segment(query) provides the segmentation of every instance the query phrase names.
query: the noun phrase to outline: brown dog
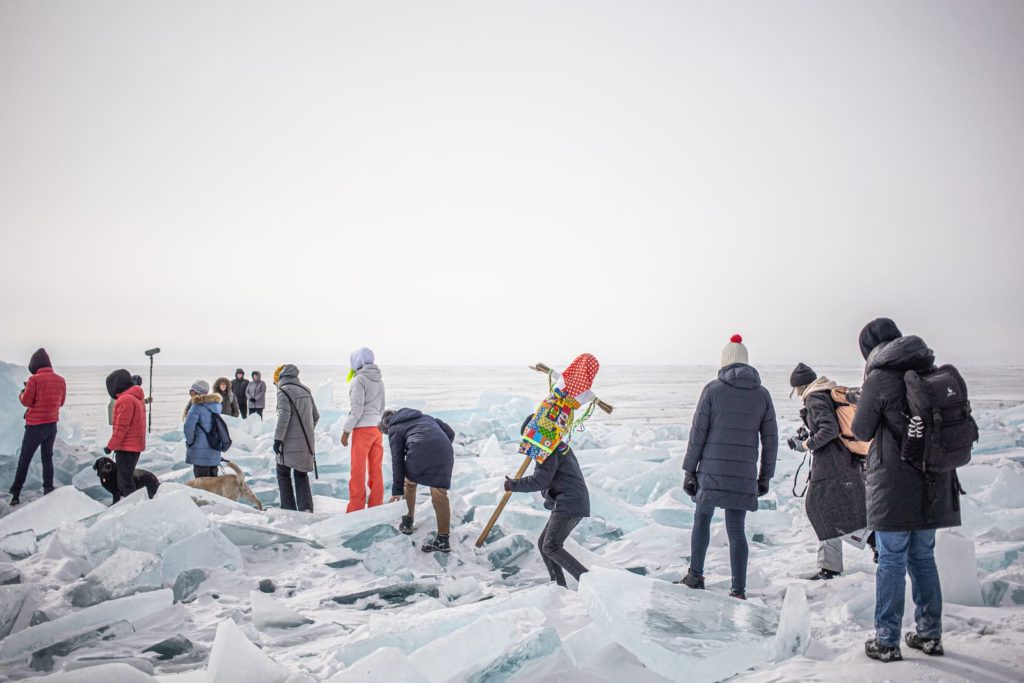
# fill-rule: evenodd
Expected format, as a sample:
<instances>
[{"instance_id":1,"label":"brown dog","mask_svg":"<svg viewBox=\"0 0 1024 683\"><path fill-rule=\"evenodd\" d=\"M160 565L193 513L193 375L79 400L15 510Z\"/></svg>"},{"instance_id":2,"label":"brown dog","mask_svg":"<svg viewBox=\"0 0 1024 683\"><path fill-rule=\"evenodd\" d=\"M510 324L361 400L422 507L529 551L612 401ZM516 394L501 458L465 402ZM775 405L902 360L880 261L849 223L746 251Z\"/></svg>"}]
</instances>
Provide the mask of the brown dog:
<instances>
[{"instance_id":1,"label":"brown dog","mask_svg":"<svg viewBox=\"0 0 1024 683\"><path fill-rule=\"evenodd\" d=\"M259 510L264 510L262 504L245 482L243 470L232 462L222 458L222 462L226 463L228 467L232 469L234 473L213 477L198 477L187 482L187 486L214 493L234 501L245 500L252 503Z\"/></svg>"}]
</instances>

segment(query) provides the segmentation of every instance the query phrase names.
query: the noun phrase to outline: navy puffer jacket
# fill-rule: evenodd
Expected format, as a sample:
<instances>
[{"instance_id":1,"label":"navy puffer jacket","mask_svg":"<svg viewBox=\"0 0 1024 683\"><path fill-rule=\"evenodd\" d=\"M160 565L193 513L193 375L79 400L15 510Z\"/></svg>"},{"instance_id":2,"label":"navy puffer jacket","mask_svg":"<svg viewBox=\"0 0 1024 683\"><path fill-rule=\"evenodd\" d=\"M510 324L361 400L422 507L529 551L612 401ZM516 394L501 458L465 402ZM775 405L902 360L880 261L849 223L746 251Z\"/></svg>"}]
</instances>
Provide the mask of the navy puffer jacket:
<instances>
[{"instance_id":1,"label":"navy puffer jacket","mask_svg":"<svg viewBox=\"0 0 1024 683\"><path fill-rule=\"evenodd\" d=\"M395 412L387 426L387 432L392 458L392 496L403 496L404 483L407 479L420 485L443 489L450 489L454 460L453 442L455 434L451 427L442 421L414 409L402 408Z\"/></svg>"},{"instance_id":2,"label":"navy puffer jacket","mask_svg":"<svg viewBox=\"0 0 1024 683\"><path fill-rule=\"evenodd\" d=\"M778 447L778 431L773 404L768 390L762 386L758 372L748 364L736 363L722 368L717 379L706 385L700 397L693 420L683 470L696 473L698 484L696 502L726 509L756 511L758 480L769 481L774 474Z\"/></svg>"}]
</instances>

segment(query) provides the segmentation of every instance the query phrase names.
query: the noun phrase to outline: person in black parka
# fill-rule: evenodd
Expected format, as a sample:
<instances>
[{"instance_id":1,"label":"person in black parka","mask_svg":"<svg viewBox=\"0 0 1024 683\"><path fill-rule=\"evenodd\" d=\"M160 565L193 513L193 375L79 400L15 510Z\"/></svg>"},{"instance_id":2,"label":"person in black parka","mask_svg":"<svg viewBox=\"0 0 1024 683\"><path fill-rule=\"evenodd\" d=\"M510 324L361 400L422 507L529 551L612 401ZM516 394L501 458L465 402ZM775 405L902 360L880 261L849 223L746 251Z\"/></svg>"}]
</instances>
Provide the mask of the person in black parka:
<instances>
[{"instance_id":1,"label":"person in black parka","mask_svg":"<svg viewBox=\"0 0 1024 683\"><path fill-rule=\"evenodd\" d=\"M247 418L248 410L247 389L250 381L245 378L245 374L243 368L238 368L235 372L235 377L231 382L231 390L235 397L237 402L239 412L239 416L243 419Z\"/></svg>"},{"instance_id":2,"label":"person in black parka","mask_svg":"<svg viewBox=\"0 0 1024 683\"><path fill-rule=\"evenodd\" d=\"M710 538L710 525L715 508L723 508L729 540L733 597L744 599L748 550L745 534L745 514L758 508L757 498L767 493L775 468L778 446L778 430L772 399L767 389L762 386L758 372L748 364L748 353L739 335L734 335L722 351L722 367L717 378L704 387L695 412L684 462L684 490L694 498L696 505L691 543L690 569L681 582L691 588L704 589L704 561Z\"/></svg>"},{"instance_id":3,"label":"person in black parka","mask_svg":"<svg viewBox=\"0 0 1024 683\"><path fill-rule=\"evenodd\" d=\"M955 471L923 473L901 459L901 450L908 426L906 391L904 373L908 371L925 372L934 368L934 352L918 336L903 336L892 319L880 318L869 323L861 332L859 342L866 361L865 380L858 399L853 431L858 440L872 441L866 466L867 527L874 530L879 554L876 582L875 637L866 641L865 650L869 657L883 661L901 660L900 643L906 575L908 570L913 580L916 632L907 634L905 640L910 647L923 650L928 654L941 654L941 589L934 557L935 529L961 525L960 498L962 491Z\"/></svg>"},{"instance_id":4,"label":"person in black parka","mask_svg":"<svg viewBox=\"0 0 1024 683\"><path fill-rule=\"evenodd\" d=\"M564 549L564 542L583 518L590 516L589 492L577 459L569 445L562 442L555 451L541 462L535 461L533 475L516 480L506 477L504 487L507 492L542 492L545 508L551 511L551 515L538 539L537 545L550 577L559 586L566 587L565 570L577 580L588 570ZM521 433L525 431L534 416L530 415L522 424Z\"/></svg>"},{"instance_id":5,"label":"person in black parka","mask_svg":"<svg viewBox=\"0 0 1024 683\"><path fill-rule=\"evenodd\" d=\"M827 580L843 573L843 558L842 537L866 528L865 499L862 459L854 455L842 442L841 431L832 396L836 383L824 376L820 377L807 365L799 363L791 373L790 385L804 403L800 415L809 435L803 440L795 439L791 441L795 450L802 453L812 452L812 458L805 504L806 513L820 541L818 551L818 573L808 578L815 580Z\"/></svg>"},{"instance_id":6,"label":"person in black parka","mask_svg":"<svg viewBox=\"0 0 1024 683\"><path fill-rule=\"evenodd\" d=\"M437 521L437 533L420 549L426 552L450 552L450 506L448 496L454 464L453 444L455 432L448 424L414 409L385 410L378 428L387 437L392 456L392 497L389 502L396 502L404 496L409 513L403 517L399 530L405 534L412 534L417 484L430 487L432 503Z\"/></svg>"}]
</instances>

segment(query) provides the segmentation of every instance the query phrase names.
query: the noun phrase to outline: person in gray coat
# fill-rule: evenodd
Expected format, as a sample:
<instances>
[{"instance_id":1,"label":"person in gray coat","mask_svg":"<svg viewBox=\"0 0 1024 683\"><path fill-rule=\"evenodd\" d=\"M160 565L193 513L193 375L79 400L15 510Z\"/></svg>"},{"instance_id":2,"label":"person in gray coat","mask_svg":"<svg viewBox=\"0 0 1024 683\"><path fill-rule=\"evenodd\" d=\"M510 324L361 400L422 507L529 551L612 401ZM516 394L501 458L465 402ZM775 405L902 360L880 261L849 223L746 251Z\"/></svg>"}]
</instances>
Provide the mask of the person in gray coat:
<instances>
[{"instance_id":1,"label":"person in gray coat","mask_svg":"<svg viewBox=\"0 0 1024 683\"><path fill-rule=\"evenodd\" d=\"M909 433L904 373L908 371L926 372L934 368L935 355L920 337L903 335L891 319L879 318L867 324L860 334L860 348L866 360L865 380L861 390L852 427L857 439L871 442L866 471L868 527L874 531L879 554L876 583L875 635L864 644L867 657L886 662L901 660L900 639L904 607L906 574L912 577L916 632L908 632L903 640L912 648L921 650L930 655L942 655L942 599L940 581L934 557L936 529L961 525L960 496L963 492L956 471L934 471L924 474L901 458L902 442L916 436Z\"/></svg>"},{"instance_id":2,"label":"person in gray coat","mask_svg":"<svg viewBox=\"0 0 1024 683\"><path fill-rule=\"evenodd\" d=\"M310 390L298 380L299 370L295 365L285 364L277 375L277 410L278 420L273 448L276 455L276 470L282 509L313 512L313 502L308 473L315 469L315 427L319 419L319 414Z\"/></svg>"},{"instance_id":3,"label":"person in gray coat","mask_svg":"<svg viewBox=\"0 0 1024 683\"><path fill-rule=\"evenodd\" d=\"M748 353L739 335L734 335L722 351L722 366L717 379L706 385L699 399L690 432L684 464L684 489L696 502L691 543L691 561L689 571L680 583L696 589L704 589L704 562L710 539L710 526L715 508L723 508L729 541L732 582L731 596L746 600L745 591L748 547L745 535L745 514L758 508L757 498L767 493L775 468L778 446L778 431L772 399L767 389L762 386L758 372L748 364Z\"/></svg>"},{"instance_id":4,"label":"person in gray coat","mask_svg":"<svg viewBox=\"0 0 1024 683\"><path fill-rule=\"evenodd\" d=\"M266 404L266 383L262 379L262 374L258 371L251 372L252 381L247 384L245 392L246 402L248 408L248 412L257 415L262 419L263 412Z\"/></svg>"}]
</instances>

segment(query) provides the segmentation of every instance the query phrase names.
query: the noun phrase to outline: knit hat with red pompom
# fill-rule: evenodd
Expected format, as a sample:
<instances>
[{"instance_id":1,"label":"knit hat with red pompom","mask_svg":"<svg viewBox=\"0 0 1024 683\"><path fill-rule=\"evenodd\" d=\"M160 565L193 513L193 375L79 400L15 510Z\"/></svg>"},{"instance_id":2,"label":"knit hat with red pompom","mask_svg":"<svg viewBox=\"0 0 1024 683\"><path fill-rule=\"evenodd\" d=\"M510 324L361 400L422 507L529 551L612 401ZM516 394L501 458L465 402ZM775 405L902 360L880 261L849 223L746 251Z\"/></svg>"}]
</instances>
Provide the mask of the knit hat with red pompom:
<instances>
[{"instance_id":1,"label":"knit hat with red pompom","mask_svg":"<svg viewBox=\"0 0 1024 683\"><path fill-rule=\"evenodd\" d=\"M734 334L722 350L721 359L721 367L725 367L737 363L748 364L748 353L747 349L743 344L742 336L738 334Z\"/></svg>"}]
</instances>

